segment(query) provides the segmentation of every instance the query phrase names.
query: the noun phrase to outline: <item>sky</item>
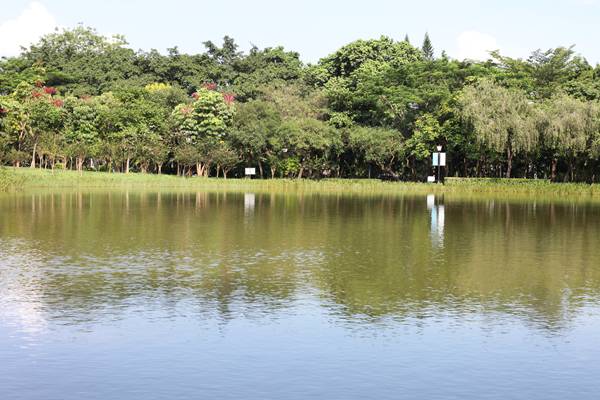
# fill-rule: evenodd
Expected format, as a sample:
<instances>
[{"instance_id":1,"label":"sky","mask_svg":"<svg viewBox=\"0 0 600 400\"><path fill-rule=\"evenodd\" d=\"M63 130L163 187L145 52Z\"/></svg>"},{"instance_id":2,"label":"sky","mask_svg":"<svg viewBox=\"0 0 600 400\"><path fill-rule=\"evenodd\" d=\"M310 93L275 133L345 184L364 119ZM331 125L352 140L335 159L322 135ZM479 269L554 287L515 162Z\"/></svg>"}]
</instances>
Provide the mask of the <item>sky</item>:
<instances>
[{"instance_id":1,"label":"sky","mask_svg":"<svg viewBox=\"0 0 600 400\"><path fill-rule=\"evenodd\" d=\"M503 55L526 58L533 50L575 45L575 50L593 64L600 62L600 45L596 42L600 35L600 0L411 0L303 0L290 1L280 0L162 0L0 0L0 56L18 55L21 46L27 46L55 28L71 28L79 24L96 28L102 35L124 34L133 49L157 49L162 52L177 45L182 52L195 53L204 51L203 42L209 40L219 43L224 35L232 36L244 51L255 45L262 48L283 45L287 50L299 51L304 62L315 62L353 40L375 38L385 35L401 41L407 33L413 44L421 45L425 31L429 34L438 55L444 49L451 58L487 59L489 50L500 50Z\"/></svg>"}]
</instances>

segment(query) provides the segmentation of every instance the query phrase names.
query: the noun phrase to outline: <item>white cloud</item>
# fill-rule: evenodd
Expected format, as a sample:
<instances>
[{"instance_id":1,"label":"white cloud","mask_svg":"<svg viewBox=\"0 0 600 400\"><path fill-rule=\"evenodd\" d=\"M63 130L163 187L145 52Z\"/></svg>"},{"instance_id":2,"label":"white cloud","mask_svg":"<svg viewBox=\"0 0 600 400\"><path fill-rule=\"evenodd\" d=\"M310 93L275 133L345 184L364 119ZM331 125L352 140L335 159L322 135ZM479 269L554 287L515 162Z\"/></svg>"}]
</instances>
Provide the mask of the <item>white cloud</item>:
<instances>
[{"instance_id":1,"label":"white cloud","mask_svg":"<svg viewBox=\"0 0 600 400\"><path fill-rule=\"evenodd\" d=\"M460 60L467 59L484 61L490 58L489 52L498 49L498 45L496 40L493 36L483 33L475 31L465 31L458 36L457 41L458 52L457 57Z\"/></svg>"},{"instance_id":2,"label":"white cloud","mask_svg":"<svg viewBox=\"0 0 600 400\"><path fill-rule=\"evenodd\" d=\"M27 46L35 42L43 35L53 31L58 26L55 18L46 8L42 3L35 1L28 5L26 9L17 17L11 20L4 21L0 21L0 56L15 56L19 54L21 50L20 46Z\"/></svg>"}]
</instances>

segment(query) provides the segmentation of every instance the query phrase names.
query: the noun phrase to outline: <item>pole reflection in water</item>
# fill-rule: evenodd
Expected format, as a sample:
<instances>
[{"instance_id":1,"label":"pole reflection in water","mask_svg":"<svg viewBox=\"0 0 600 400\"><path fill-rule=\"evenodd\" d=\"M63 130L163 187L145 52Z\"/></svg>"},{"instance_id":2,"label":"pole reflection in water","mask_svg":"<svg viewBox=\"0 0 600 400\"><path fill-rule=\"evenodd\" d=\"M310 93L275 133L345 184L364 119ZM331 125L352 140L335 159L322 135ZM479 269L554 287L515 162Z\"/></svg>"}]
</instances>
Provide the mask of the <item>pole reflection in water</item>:
<instances>
[{"instance_id":1,"label":"pole reflection in water","mask_svg":"<svg viewBox=\"0 0 600 400\"><path fill-rule=\"evenodd\" d=\"M442 198L436 196L432 194L427 196L427 207L430 212L431 221L430 228L430 235L432 246L435 248L442 248L444 245L444 236L445 214L445 207L442 203Z\"/></svg>"}]
</instances>

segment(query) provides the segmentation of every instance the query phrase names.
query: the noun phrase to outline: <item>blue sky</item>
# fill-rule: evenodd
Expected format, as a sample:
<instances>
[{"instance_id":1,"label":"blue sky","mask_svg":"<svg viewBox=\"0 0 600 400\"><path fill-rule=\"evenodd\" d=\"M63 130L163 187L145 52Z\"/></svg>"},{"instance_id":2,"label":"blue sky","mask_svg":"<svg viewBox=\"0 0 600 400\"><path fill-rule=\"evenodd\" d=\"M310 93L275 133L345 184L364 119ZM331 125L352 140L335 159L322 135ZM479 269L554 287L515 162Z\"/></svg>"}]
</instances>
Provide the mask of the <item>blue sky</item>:
<instances>
[{"instance_id":1,"label":"blue sky","mask_svg":"<svg viewBox=\"0 0 600 400\"><path fill-rule=\"evenodd\" d=\"M352 40L387 35L399 40L407 33L413 43L421 44L424 33L428 31L438 54L443 48L453 58L484 58L488 50L499 49L504 54L516 57L525 57L533 50L576 44L576 50L594 64L600 61L600 46L597 41L600 36L600 0L503 0L429 0L398 1L386 0L307 0L303 1L249 0L212 1L172 0L167 1L135 0L0 0L0 56L14 55L21 44L28 44L56 26L72 27L79 23L97 28L101 34L124 34L134 49L157 49L162 51L177 44L184 52L199 52L203 50L202 42L208 40L219 41L226 34L234 37L244 51L254 44L260 47L283 45L288 49L300 52L304 61L314 62Z\"/></svg>"}]
</instances>

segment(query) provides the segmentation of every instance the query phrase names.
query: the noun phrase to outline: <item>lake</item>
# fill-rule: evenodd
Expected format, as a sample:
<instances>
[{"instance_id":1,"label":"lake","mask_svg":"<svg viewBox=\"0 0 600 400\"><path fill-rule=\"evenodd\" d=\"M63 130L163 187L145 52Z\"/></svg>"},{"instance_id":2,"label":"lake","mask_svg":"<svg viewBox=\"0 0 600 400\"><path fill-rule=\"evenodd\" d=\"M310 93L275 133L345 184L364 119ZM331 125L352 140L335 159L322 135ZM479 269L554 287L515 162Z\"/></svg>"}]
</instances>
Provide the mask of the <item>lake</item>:
<instances>
[{"instance_id":1,"label":"lake","mask_svg":"<svg viewBox=\"0 0 600 400\"><path fill-rule=\"evenodd\" d=\"M590 203L540 199L463 198L450 196L359 196L241 193L118 191L0 194L0 399L14 400L27 399L278 399L597 399L600 394L600 205Z\"/></svg>"}]
</instances>

